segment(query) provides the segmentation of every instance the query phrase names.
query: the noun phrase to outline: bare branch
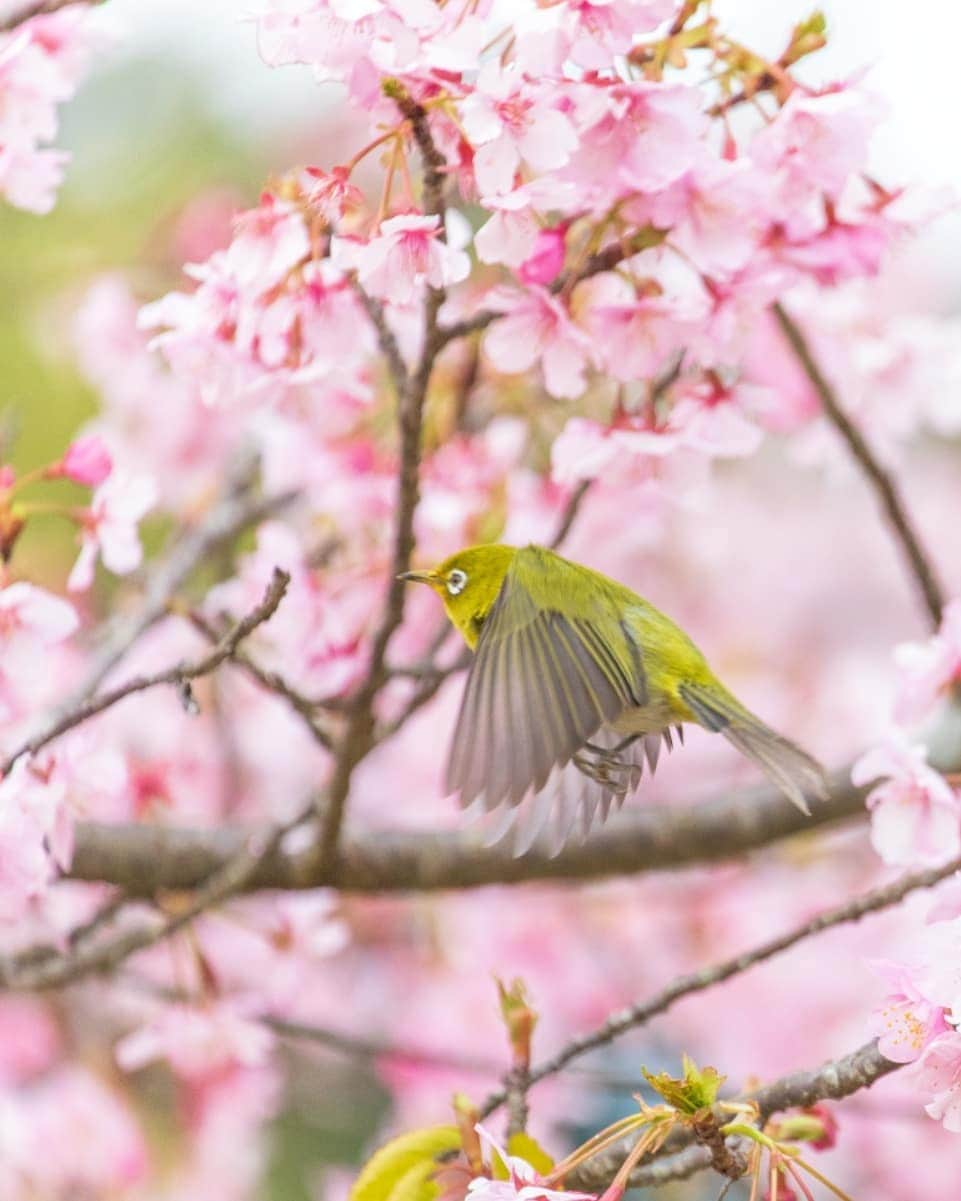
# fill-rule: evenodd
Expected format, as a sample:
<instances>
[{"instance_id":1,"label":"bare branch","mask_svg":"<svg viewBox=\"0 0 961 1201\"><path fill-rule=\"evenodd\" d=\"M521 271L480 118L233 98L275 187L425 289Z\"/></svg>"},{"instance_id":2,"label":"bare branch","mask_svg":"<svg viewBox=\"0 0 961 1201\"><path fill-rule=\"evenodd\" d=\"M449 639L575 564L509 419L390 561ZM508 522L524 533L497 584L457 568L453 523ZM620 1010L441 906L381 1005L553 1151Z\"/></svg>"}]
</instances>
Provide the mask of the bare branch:
<instances>
[{"instance_id":1,"label":"bare branch","mask_svg":"<svg viewBox=\"0 0 961 1201\"><path fill-rule=\"evenodd\" d=\"M247 887L265 859L275 852L288 832L315 816L316 807L313 801L291 821L249 833L232 856L209 875L187 906L162 920L144 923L122 931L102 943L87 946L88 939L79 940L66 954L36 961L31 949L0 963L0 983L6 988L21 991L38 991L61 987L96 972L107 973L114 970L133 954L153 946L181 930L206 911L222 903Z\"/></svg>"},{"instance_id":2,"label":"bare branch","mask_svg":"<svg viewBox=\"0 0 961 1201\"><path fill-rule=\"evenodd\" d=\"M762 1122L775 1113L792 1108L809 1106L821 1100L839 1100L872 1086L878 1080L903 1066L885 1059L873 1040L853 1052L827 1063L815 1070L792 1073L763 1087L743 1095L739 1099L752 1100L757 1104ZM690 1146L678 1154L640 1166L631 1174L630 1187L653 1187L691 1176L711 1166L711 1151L706 1147ZM625 1151L618 1149L598 1156L573 1173L567 1183L572 1188L599 1191L609 1184L623 1161ZM670 1150L676 1150L684 1139L671 1139Z\"/></svg>"},{"instance_id":3,"label":"bare branch","mask_svg":"<svg viewBox=\"0 0 961 1201\"><path fill-rule=\"evenodd\" d=\"M925 551L893 477L878 461L861 432L843 410L833 388L820 368L801 329L780 303L774 302L772 311L786 340L820 399L825 416L833 424L876 492L894 536L898 542L934 627L939 627L945 602L943 589L934 567Z\"/></svg>"},{"instance_id":4,"label":"bare branch","mask_svg":"<svg viewBox=\"0 0 961 1201\"><path fill-rule=\"evenodd\" d=\"M139 610L130 616L124 616L109 625L101 645L94 655L90 670L75 698L64 705L63 712L74 708L77 702L90 696L134 643L166 613L172 597L179 593L195 569L222 547L231 543L246 529L285 509L296 499L298 493L291 491L268 497L258 497L253 493L258 467L256 455L248 454L239 458L229 473L221 499L210 509L200 524L184 533L165 556L151 566L145 595Z\"/></svg>"},{"instance_id":5,"label":"bare branch","mask_svg":"<svg viewBox=\"0 0 961 1201\"><path fill-rule=\"evenodd\" d=\"M332 746L332 737L316 717L317 710L325 707L326 702L311 699L294 688L281 674L262 667L244 650L238 647L232 652L231 662L240 668L265 689L284 699L301 718L315 740L328 751ZM200 613L190 612L188 618L193 626L210 641L216 644L221 636Z\"/></svg>"},{"instance_id":6,"label":"bare branch","mask_svg":"<svg viewBox=\"0 0 961 1201\"><path fill-rule=\"evenodd\" d=\"M213 671L234 654L239 643L260 625L269 620L282 600L290 579L287 573L275 568L270 583L260 604L225 634L208 654L195 662L181 663L158 673L134 677L115 688L91 698L60 717L52 724L17 748L0 766L0 775L6 775L15 762L25 754L34 754L60 736L133 694L161 685L186 686L191 681Z\"/></svg>"},{"instance_id":7,"label":"bare branch","mask_svg":"<svg viewBox=\"0 0 961 1201\"><path fill-rule=\"evenodd\" d=\"M912 892L931 887L961 870L961 855L937 867L906 874L891 883L869 891L837 907L823 911L787 932L736 956L690 974L679 977L649 1000L614 1013L594 1031L571 1040L553 1056L531 1069L528 1079L530 1085L560 1071L577 1058L611 1042L629 1030L638 1028L669 1009L682 998L711 988L724 981L776 956L808 938L839 925L855 922L867 915L892 907ZM485 1117L509 1099L510 1091L506 1088L488 1097L481 1110L481 1116Z\"/></svg>"},{"instance_id":8,"label":"bare branch","mask_svg":"<svg viewBox=\"0 0 961 1201\"><path fill-rule=\"evenodd\" d=\"M346 839L335 863L322 867L312 852L278 852L266 858L249 882L249 888L299 889L327 886L358 893L421 892L549 880L592 880L725 861L795 834L806 834L865 816L864 789L853 788L845 771L836 774L829 799L816 806L810 818L803 815L771 787L721 795L710 801L688 806L638 806L613 818L581 844L569 844L556 856L537 846L519 859L505 845L483 846L474 831L383 831ZM113 883L145 896L161 889L194 889L235 853L246 834L237 828L187 829L139 824L103 824L79 822L70 878ZM385 809L398 799L385 797Z\"/></svg>"},{"instance_id":9,"label":"bare branch","mask_svg":"<svg viewBox=\"0 0 961 1201\"><path fill-rule=\"evenodd\" d=\"M396 338L387 321L383 305L366 291L356 277L352 276L350 281L376 333L379 347L384 358L397 396L402 397L407 389L408 371Z\"/></svg>"}]
</instances>

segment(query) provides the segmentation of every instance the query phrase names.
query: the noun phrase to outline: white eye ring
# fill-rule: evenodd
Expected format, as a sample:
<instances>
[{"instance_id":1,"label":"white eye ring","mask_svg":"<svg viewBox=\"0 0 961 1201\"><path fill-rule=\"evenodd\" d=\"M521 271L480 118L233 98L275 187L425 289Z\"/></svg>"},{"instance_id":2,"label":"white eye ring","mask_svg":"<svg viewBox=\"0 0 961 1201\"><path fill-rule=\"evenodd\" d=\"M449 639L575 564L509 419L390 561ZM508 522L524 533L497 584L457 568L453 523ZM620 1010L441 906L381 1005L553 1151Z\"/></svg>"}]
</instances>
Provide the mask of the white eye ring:
<instances>
[{"instance_id":1,"label":"white eye ring","mask_svg":"<svg viewBox=\"0 0 961 1201\"><path fill-rule=\"evenodd\" d=\"M461 593L466 585L468 580L467 574L463 571L459 569L454 569L449 573L446 584L447 590L451 595L457 595Z\"/></svg>"}]
</instances>

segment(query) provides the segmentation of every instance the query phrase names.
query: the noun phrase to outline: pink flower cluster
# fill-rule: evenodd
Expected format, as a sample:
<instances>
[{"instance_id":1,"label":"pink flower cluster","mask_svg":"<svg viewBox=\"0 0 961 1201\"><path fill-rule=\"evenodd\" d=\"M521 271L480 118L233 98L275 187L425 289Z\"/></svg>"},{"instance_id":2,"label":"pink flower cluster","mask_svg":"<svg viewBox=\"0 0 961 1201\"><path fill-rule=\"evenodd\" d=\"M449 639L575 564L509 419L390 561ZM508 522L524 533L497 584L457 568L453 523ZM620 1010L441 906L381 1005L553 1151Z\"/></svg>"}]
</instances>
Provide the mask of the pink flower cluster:
<instances>
[{"instance_id":1,"label":"pink flower cluster","mask_svg":"<svg viewBox=\"0 0 961 1201\"><path fill-rule=\"evenodd\" d=\"M896 731L884 744L862 756L852 770L852 781L860 786L884 778L868 795L867 803L872 815L872 842L884 861L892 864L935 863L949 858L961 851L961 794L942 774L927 765L925 747L908 744L903 733ZM961 601L954 600L946 606L940 631L925 643L902 644L895 650L895 664L899 676L894 715L900 724L928 719L961 678Z\"/></svg>"},{"instance_id":2,"label":"pink flower cluster","mask_svg":"<svg viewBox=\"0 0 961 1201\"><path fill-rule=\"evenodd\" d=\"M0 193L13 205L39 214L51 211L69 154L46 146L58 133L57 107L73 95L86 70L90 54L103 40L86 3L67 5L54 12L30 18L7 33L0 33Z\"/></svg>"},{"instance_id":3,"label":"pink flower cluster","mask_svg":"<svg viewBox=\"0 0 961 1201\"><path fill-rule=\"evenodd\" d=\"M885 961L874 964L889 991L873 1015L873 1029L883 1055L897 1063L914 1065L910 1072L916 1089L928 1097L926 1112L954 1133L961 1133L961 1030L957 1029L961 1005L961 974L958 967L958 949L961 936L961 893L955 880L947 897L932 909L910 965Z\"/></svg>"}]
</instances>

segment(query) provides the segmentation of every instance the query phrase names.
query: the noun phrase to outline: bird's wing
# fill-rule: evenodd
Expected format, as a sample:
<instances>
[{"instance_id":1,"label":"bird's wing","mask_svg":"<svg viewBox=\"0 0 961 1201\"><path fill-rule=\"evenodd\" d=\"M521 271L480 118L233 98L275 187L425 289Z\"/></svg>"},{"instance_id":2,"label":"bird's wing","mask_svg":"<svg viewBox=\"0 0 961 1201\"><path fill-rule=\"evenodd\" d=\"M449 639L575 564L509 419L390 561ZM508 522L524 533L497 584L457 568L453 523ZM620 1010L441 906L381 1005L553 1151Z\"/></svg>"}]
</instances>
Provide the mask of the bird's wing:
<instances>
[{"instance_id":1,"label":"bird's wing","mask_svg":"<svg viewBox=\"0 0 961 1201\"><path fill-rule=\"evenodd\" d=\"M608 781L586 772L573 760L552 770L543 788L532 791L520 806L504 806L494 813L487 809L483 792L473 803L469 815L476 822L485 846L507 841L515 856L525 855L532 846L553 857L571 840L586 839L594 823L605 822L638 788L645 768L652 774L657 764L662 738L670 749L674 743L669 730L640 736L623 748L623 736L606 724L591 737L592 746L616 754L617 766Z\"/></svg>"},{"instance_id":2,"label":"bird's wing","mask_svg":"<svg viewBox=\"0 0 961 1201\"><path fill-rule=\"evenodd\" d=\"M482 796L488 810L504 802L517 806L529 792L540 792L554 768L565 765L602 726L626 709L644 703L646 692L639 649L613 604L602 597L589 598L590 616L572 614L568 598L585 584L573 576L579 568L533 547L518 551L480 634L456 724L446 776L447 789L458 792L465 807Z\"/></svg>"}]
</instances>

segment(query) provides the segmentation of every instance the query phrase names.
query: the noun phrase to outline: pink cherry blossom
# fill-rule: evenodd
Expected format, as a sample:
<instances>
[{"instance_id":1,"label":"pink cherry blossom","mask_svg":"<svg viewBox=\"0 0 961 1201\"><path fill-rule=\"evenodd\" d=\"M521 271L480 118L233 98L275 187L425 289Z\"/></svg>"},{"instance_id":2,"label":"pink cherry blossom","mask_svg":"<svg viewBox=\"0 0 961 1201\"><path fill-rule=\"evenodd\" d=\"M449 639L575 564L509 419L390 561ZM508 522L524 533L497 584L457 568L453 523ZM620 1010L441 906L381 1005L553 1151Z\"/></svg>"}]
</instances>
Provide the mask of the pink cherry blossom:
<instances>
[{"instance_id":1,"label":"pink cherry blossom","mask_svg":"<svg viewBox=\"0 0 961 1201\"><path fill-rule=\"evenodd\" d=\"M242 290L253 288L262 293L282 282L294 267L309 256L310 242L303 216L293 205L278 199L270 193L264 193L259 206L236 217L234 237L225 253L225 266Z\"/></svg>"},{"instance_id":2,"label":"pink cherry blossom","mask_svg":"<svg viewBox=\"0 0 961 1201\"><path fill-rule=\"evenodd\" d=\"M926 765L924 747L907 745L893 738L863 755L852 768L852 781L857 785L863 785L884 776L887 780L873 789L866 800L872 816L872 844L886 863L940 862L961 850L961 800L941 775Z\"/></svg>"},{"instance_id":3,"label":"pink cherry blossom","mask_svg":"<svg viewBox=\"0 0 961 1201\"><path fill-rule=\"evenodd\" d=\"M566 18L563 28L570 41L569 54L573 61L586 68L599 70L610 67L615 56L624 55L630 50L637 36L651 30L674 14L676 7L675 0L562 0Z\"/></svg>"},{"instance_id":4,"label":"pink cherry blossom","mask_svg":"<svg viewBox=\"0 0 961 1201\"><path fill-rule=\"evenodd\" d=\"M577 182L583 195L599 206L619 200L626 191L656 192L678 180L700 162L706 152L702 137L706 124L697 90L682 84L633 81L604 88L586 87L575 98L575 118L581 138L563 175Z\"/></svg>"},{"instance_id":5,"label":"pink cherry blossom","mask_svg":"<svg viewBox=\"0 0 961 1201\"><path fill-rule=\"evenodd\" d=\"M85 591L93 582L95 561L99 555L108 569L118 574L127 574L140 564L143 554L137 527L144 515L153 508L156 500L156 488L152 480L145 477L132 477L119 472L112 475L93 495L90 507L83 519L80 554L71 572L67 586L73 591Z\"/></svg>"},{"instance_id":6,"label":"pink cherry blossom","mask_svg":"<svg viewBox=\"0 0 961 1201\"><path fill-rule=\"evenodd\" d=\"M233 1004L224 1001L210 1003L203 1008L180 1005L168 1006L146 1025L125 1036L117 1045L115 1052L118 1064L126 1071L132 1071L158 1059L166 1059L176 1073L187 1079L199 1079L219 1073L231 1065L257 1066L265 1062L274 1042L274 1036L264 1025L242 1015Z\"/></svg>"},{"instance_id":7,"label":"pink cherry blossom","mask_svg":"<svg viewBox=\"0 0 961 1201\"><path fill-rule=\"evenodd\" d=\"M475 147L474 170L478 187L482 193L494 195L511 191L519 168L525 164L538 174L564 166L577 144L577 135L568 118L555 105L546 89L541 89L515 72L503 69L495 63L488 63L481 69L476 86L460 104L460 118L467 136Z\"/></svg>"},{"instance_id":8,"label":"pink cherry blossom","mask_svg":"<svg viewBox=\"0 0 961 1201\"><path fill-rule=\"evenodd\" d=\"M493 1162L495 1155L508 1171L508 1178L504 1180L483 1176L472 1179L468 1186L467 1196L478 1201L578 1201L596 1201L595 1195L552 1188L541 1184L536 1170L522 1157L509 1155L481 1124L476 1127L487 1158Z\"/></svg>"},{"instance_id":9,"label":"pink cherry blossom","mask_svg":"<svg viewBox=\"0 0 961 1201\"><path fill-rule=\"evenodd\" d=\"M872 963L872 967L882 976L889 990L883 1002L872 1013L870 1031L878 1037L878 1047L886 1058L896 1063L909 1063L918 1059L932 1040L948 1030L944 1009L924 996L917 984L918 972L897 963L879 960Z\"/></svg>"},{"instance_id":10,"label":"pink cherry blossom","mask_svg":"<svg viewBox=\"0 0 961 1201\"><path fill-rule=\"evenodd\" d=\"M518 277L525 285L550 285L558 275L563 267L566 253L566 225L540 231L529 256L518 267Z\"/></svg>"},{"instance_id":11,"label":"pink cherry blossom","mask_svg":"<svg viewBox=\"0 0 961 1201\"><path fill-rule=\"evenodd\" d=\"M411 213L386 220L381 224L379 234L366 243L340 242L334 260L356 267L359 280L372 294L396 304L408 304L416 298L425 284L435 288L440 288L464 279L469 272L470 262L466 253L440 240L440 222L438 217Z\"/></svg>"},{"instance_id":12,"label":"pink cherry blossom","mask_svg":"<svg viewBox=\"0 0 961 1201\"><path fill-rule=\"evenodd\" d=\"M72 849L72 825L67 808L65 781L52 765L39 765L23 756L0 782L0 920L6 922L21 919L31 903L43 896L52 880L57 866L69 866Z\"/></svg>"},{"instance_id":13,"label":"pink cherry blossom","mask_svg":"<svg viewBox=\"0 0 961 1201\"><path fill-rule=\"evenodd\" d=\"M79 1065L61 1067L23 1095L25 1120L21 1193L53 1197L112 1195L141 1184L150 1166L146 1140L125 1098L91 1071Z\"/></svg>"},{"instance_id":14,"label":"pink cherry blossom","mask_svg":"<svg viewBox=\"0 0 961 1201\"><path fill-rule=\"evenodd\" d=\"M895 649L895 662L898 672L898 692L895 707L897 721L904 723L918 720L926 716L952 685L961 679L961 600L953 600L945 608L940 629L936 635L924 643L904 643Z\"/></svg>"},{"instance_id":15,"label":"pink cherry blossom","mask_svg":"<svg viewBox=\"0 0 961 1201\"><path fill-rule=\"evenodd\" d=\"M805 198L818 191L834 197L840 194L852 172L861 168L866 160L869 139L877 118L864 95L855 89L846 87L816 95L805 94L801 89L795 90L773 120L762 128L750 142L749 155L758 165L778 175L782 202L789 211L798 208Z\"/></svg>"},{"instance_id":16,"label":"pink cherry blossom","mask_svg":"<svg viewBox=\"0 0 961 1201\"><path fill-rule=\"evenodd\" d=\"M922 1090L928 1094L934 1094L933 1100L924 1107L929 1115L942 1123L945 1129L953 1133L961 1133L961 1032L951 1030L940 1035L929 1044L921 1058L915 1079Z\"/></svg>"},{"instance_id":17,"label":"pink cherry blossom","mask_svg":"<svg viewBox=\"0 0 961 1201\"><path fill-rule=\"evenodd\" d=\"M585 373L593 355L590 339L572 320L565 305L543 288L533 287L524 292L500 289L487 296L487 305L505 315L487 333L484 344L485 352L493 366L503 372L520 372L540 362L547 391L558 397L577 397L585 388Z\"/></svg>"},{"instance_id":18,"label":"pink cherry blossom","mask_svg":"<svg viewBox=\"0 0 961 1201\"><path fill-rule=\"evenodd\" d=\"M0 192L14 205L36 213L50 212L69 154L44 148L40 145L53 139L58 129L57 106L72 96L85 70L90 52L102 39L86 5L76 4L26 20L9 33L0 33Z\"/></svg>"},{"instance_id":19,"label":"pink cherry blossom","mask_svg":"<svg viewBox=\"0 0 961 1201\"><path fill-rule=\"evenodd\" d=\"M102 439L96 435L87 435L74 440L67 449L58 467L64 476L80 484L96 487L103 483L110 474L113 467L112 458Z\"/></svg>"},{"instance_id":20,"label":"pink cherry blossom","mask_svg":"<svg viewBox=\"0 0 961 1201\"><path fill-rule=\"evenodd\" d=\"M79 624L76 612L70 603L39 587L24 581L19 581L0 589L0 641L7 644L14 639L24 637L48 646L64 641L74 633Z\"/></svg>"}]
</instances>

